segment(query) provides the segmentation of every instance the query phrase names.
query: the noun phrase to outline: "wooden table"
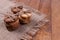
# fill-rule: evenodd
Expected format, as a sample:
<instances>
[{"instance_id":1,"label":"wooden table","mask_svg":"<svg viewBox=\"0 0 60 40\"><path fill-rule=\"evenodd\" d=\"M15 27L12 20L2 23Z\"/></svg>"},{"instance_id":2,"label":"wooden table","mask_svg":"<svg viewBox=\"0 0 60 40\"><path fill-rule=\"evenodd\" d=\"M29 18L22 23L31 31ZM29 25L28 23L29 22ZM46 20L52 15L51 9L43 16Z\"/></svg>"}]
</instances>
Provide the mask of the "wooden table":
<instances>
[{"instance_id":1,"label":"wooden table","mask_svg":"<svg viewBox=\"0 0 60 40\"><path fill-rule=\"evenodd\" d=\"M48 19L50 20L50 22L45 25L42 27L41 28L39 32L38 30L36 37L35 35L34 40L51 40L51 29L52 31L51 23L51 0L16 0L17 2L21 2L33 8L38 10L42 13L46 14Z\"/></svg>"}]
</instances>

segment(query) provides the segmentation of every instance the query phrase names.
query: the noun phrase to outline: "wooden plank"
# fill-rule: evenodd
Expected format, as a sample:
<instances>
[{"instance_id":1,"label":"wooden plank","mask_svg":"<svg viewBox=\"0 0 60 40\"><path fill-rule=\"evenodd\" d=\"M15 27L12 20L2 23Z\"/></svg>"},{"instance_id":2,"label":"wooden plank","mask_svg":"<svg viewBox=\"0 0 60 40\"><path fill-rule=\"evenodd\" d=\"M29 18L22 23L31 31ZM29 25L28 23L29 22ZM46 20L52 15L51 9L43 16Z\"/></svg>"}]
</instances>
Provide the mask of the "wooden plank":
<instances>
[{"instance_id":1,"label":"wooden plank","mask_svg":"<svg viewBox=\"0 0 60 40\"><path fill-rule=\"evenodd\" d=\"M60 40L60 0L52 0L52 40Z\"/></svg>"},{"instance_id":2,"label":"wooden plank","mask_svg":"<svg viewBox=\"0 0 60 40\"><path fill-rule=\"evenodd\" d=\"M38 9L40 2L40 0L31 0L30 5L28 5L35 9Z\"/></svg>"},{"instance_id":3,"label":"wooden plank","mask_svg":"<svg viewBox=\"0 0 60 40\"><path fill-rule=\"evenodd\" d=\"M51 5L50 0L41 0L42 6L42 8L38 10L40 10L40 12L47 13L48 14L50 10L50 3Z\"/></svg>"},{"instance_id":4,"label":"wooden plank","mask_svg":"<svg viewBox=\"0 0 60 40\"><path fill-rule=\"evenodd\" d=\"M34 39L35 40L51 40L51 25L50 27L51 23L50 22L52 21L50 21L47 25L43 26L40 31L39 30L37 34ZM38 10L40 10L41 13L44 13L48 15L47 17L50 19L50 17L51 13L50 15L51 10L50 12L51 8L51 0L40 0L40 2ZM48 30L50 31L47 31Z\"/></svg>"}]
</instances>

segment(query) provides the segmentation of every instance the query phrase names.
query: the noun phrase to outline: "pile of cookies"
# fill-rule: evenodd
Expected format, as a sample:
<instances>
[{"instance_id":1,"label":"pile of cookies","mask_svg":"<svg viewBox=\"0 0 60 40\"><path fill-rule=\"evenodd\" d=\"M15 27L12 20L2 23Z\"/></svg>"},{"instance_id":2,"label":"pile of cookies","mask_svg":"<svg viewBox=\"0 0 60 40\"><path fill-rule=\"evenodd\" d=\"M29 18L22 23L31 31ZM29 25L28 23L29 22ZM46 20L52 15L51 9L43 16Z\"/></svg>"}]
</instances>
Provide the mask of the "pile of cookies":
<instances>
[{"instance_id":1,"label":"pile of cookies","mask_svg":"<svg viewBox=\"0 0 60 40\"><path fill-rule=\"evenodd\" d=\"M30 21L31 15L32 15L30 11L28 10L26 10L22 7L24 6L16 6L18 7L13 7L12 6L11 11L13 15L5 16L4 21L8 30L11 31L16 30L19 26L20 25L28 24Z\"/></svg>"}]
</instances>

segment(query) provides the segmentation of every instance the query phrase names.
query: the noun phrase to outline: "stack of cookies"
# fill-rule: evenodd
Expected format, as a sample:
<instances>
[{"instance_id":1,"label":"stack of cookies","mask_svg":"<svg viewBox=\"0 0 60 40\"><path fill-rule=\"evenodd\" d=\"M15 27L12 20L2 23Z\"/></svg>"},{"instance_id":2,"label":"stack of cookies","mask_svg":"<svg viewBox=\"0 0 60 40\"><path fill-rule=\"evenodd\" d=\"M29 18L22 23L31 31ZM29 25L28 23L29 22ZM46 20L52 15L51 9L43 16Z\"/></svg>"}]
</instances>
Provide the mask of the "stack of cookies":
<instances>
[{"instance_id":1,"label":"stack of cookies","mask_svg":"<svg viewBox=\"0 0 60 40\"><path fill-rule=\"evenodd\" d=\"M22 7L24 6L18 6L16 7L12 7L11 10L12 15L6 16L5 15L4 21L8 30L11 31L16 30L19 26L19 25L23 24L21 25L28 24L30 22L31 12L28 10L26 10Z\"/></svg>"}]
</instances>

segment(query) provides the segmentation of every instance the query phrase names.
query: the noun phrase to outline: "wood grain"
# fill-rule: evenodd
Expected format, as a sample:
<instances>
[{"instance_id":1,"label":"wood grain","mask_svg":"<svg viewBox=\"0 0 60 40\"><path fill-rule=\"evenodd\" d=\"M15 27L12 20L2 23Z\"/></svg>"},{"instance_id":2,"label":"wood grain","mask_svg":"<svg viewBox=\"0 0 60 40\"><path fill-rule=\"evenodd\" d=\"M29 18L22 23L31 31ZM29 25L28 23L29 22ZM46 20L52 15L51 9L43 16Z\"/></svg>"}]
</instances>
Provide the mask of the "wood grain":
<instances>
[{"instance_id":1,"label":"wood grain","mask_svg":"<svg viewBox=\"0 0 60 40\"><path fill-rule=\"evenodd\" d=\"M52 0L52 39L55 40L60 40L60 0Z\"/></svg>"}]
</instances>

